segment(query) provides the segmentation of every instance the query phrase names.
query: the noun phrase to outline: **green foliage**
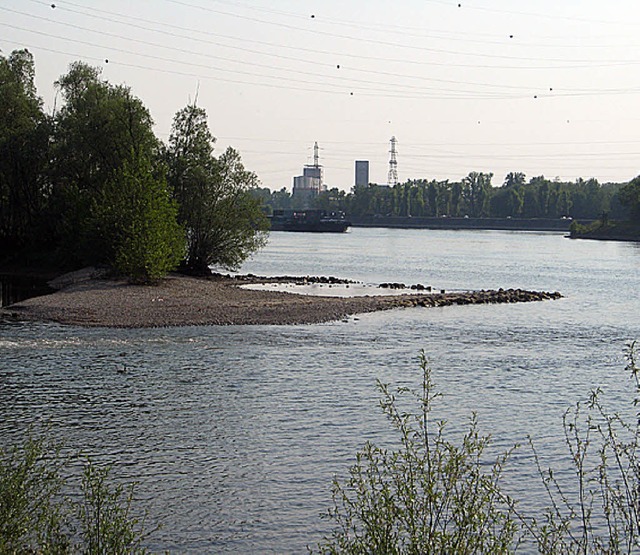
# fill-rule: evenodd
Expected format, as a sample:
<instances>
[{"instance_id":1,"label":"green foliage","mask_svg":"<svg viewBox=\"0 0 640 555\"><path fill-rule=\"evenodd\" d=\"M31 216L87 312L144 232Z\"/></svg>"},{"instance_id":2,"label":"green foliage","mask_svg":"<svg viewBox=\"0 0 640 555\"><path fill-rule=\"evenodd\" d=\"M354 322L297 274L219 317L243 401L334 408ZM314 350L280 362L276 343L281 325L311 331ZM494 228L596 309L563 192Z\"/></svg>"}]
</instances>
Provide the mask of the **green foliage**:
<instances>
[{"instance_id":1,"label":"green foliage","mask_svg":"<svg viewBox=\"0 0 640 555\"><path fill-rule=\"evenodd\" d=\"M187 268L198 273L208 273L211 264L234 270L250 255L266 243L268 223L261 208L260 199L253 193L258 185L257 176L244 168L239 153L230 147L216 159L213 155L213 144L215 140L208 129L206 111L194 105L190 105L176 113L167 151L169 184L179 205L179 220L187 232Z\"/></svg>"},{"instance_id":2,"label":"green foliage","mask_svg":"<svg viewBox=\"0 0 640 555\"><path fill-rule=\"evenodd\" d=\"M625 213L618 197L619 184L612 183L600 184L594 179L578 179L573 183L547 179L543 176L532 177L528 182L523 172L509 172L500 188L491 185L492 173L471 172L459 182L415 179L391 187L373 184L353 188L349 194L328 192L319 194L315 200L314 208L344 211L351 217L371 217L375 216L396 217L459 217L520 218L548 218L552 219L570 216L585 219L597 219L606 211L613 220L624 218ZM293 199L288 194L288 199L282 197L284 190L270 193L261 189L260 196L264 203L273 208L291 208Z\"/></svg>"},{"instance_id":3,"label":"green foliage","mask_svg":"<svg viewBox=\"0 0 640 555\"><path fill-rule=\"evenodd\" d=\"M530 527L541 553L551 554L614 553L637 553L640 549L640 423L638 414L630 421L619 414L608 411L602 400L602 391L594 390L586 403L579 403L565 413L563 421L566 442L572 466L574 482L568 483L558 477L558 473L542 467L540 457L533 446L537 467L549 499L550 505L539 524L534 518ZM627 368L635 387L634 408L640 406L640 370L637 365L634 342L627 351Z\"/></svg>"},{"instance_id":4,"label":"green foliage","mask_svg":"<svg viewBox=\"0 0 640 555\"><path fill-rule=\"evenodd\" d=\"M100 78L100 70L79 62L73 62L68 73L55 82L65 102L55 116L56 128L54 153L56 162L55 181L56 188L74 186L89 194L99 191L110 178L121 170L125 162L140 156L152 158L159 148L159 143L153 132L153 121L149 112L140 99L136 98L128 87L113 85Z\"/></svg>"},{"instance_id":5,"label":"green foliage","mask_svg":"<svg viewBox=\"0 0 640 555\"><path fill-rule=\"evenodd\" d=\"M640 175L619 190L619 201L628 209L632 220L640 222Z\"/></svg>"},{"instance_id":6,"label":"green foliage","mask_svg":"<svg viewBox=\"0 0 640 555\"><path fill-rule=\"evenodd\" d=\"M95 204L112 204L108 197L115 197L115 201L130 194L127 190L117 191L118 186L126 188L131 181L152 185L153 179L138 179L140 173L133 169L143 160L154 160L160 146L152 130L153 120L143 103L133 95L128 87L112 85L100 77L100 70L78 61L56 83L65 102L55 117L56 129L53 146L53 212L51 216L63 257L78 264L96 264L112 262L115 246L110 235L96 235L96 231L102 229L100 223L95 220ZM151 165L147 165L148 172L155 173ZM139 215L144 216L144 210L138 209ZM154 194L150 190L146 196ZM139 227L145 224L138 222Z\"/></svg>"},{"instance_id":7,"label":"green foliage","mask_svg":"<svg viewBox=\"0 0 640 555\"><path fill-rule=\"evenodd\" d=\"M488 215L488 209L491 190L491 180L494 174L490 173L486 174L482 172L471 172L467 177L463 179L463 194L469 208L469 216L476 217L484 217Z\"/></svg>"},{"instance_id":8,"label":"green foliage","mask_svg":"<svg viewBox=\"0 0 640 555\"><path fill-rule=\"evenodd\" d=\"M570 227L570 236L575 238L589 233L598 230L602 225L601 221L596 221L589 224L582 224L576 220L573 220Z\"/></svg>"},{"instance_id":9,"label":"green foliage","mask_svg":"<svg viewBox=\"0 0 640 555\"><path fill-rule=\"evenodd\" d=\"M21 446L15 446L7 451L0 450L0 553L15 554L24 553L60 554L75 553L106 554L125 553L139 554L148 552L141 545L150 532L145 530L145 520L134 516L133 505L134 486L112 485L109 480L110 468L95 466L90 460L86 460L82 483L78 487L82 494L77 502L61 494L73 486L66 475L69 461L60 455L60 447L42 437L34 437L30 435Z\"/></svg>"},{"instance_id":10,"label":"green foliage","mask_svg":"<svg viewBox=\"0 0 640 555\"><path fill-rule=\"evenodd\" d=\"M640 552L640 371L637 364L635 345L628 346L626 370L634 382L633 416L629 418L608 410L599 389L593 391L586 402L578 403L564 414L563 423L569 468L558 471L543 466L542 457L529 438L536 468L548 500L548 506L534 516L524 514L516 501L500 490L499 483L509 452L490 462L484 454L490 438L478 435L476 418L472 417L468 431L458 446L444 438L444 423L432 421L433 402L437 397L425 357L421 353L422 391L411 394L418 402L419 411L405 412L398 407L399 401L386 385L378 384L383 396L381 406L399 436L399 448L387 451L368 442L358 456L344 483L335 478L333 486L333 507L327 515L334 523L333 533L317 546L320 553L346 554L377 553L407 554L450 553L508 553L520 550L548 555L583 554L628 554ZM408 389L401 388L399 394L411 393Z\"/></svg>"},{"instance_id":11,"label":"green foliage","mask_svg":"<svg viewBox=\"0 0 640 555\"><path fill-rule=\"evenodd\" d=\"M108 482L110 468L94 466L89 460L86 465L82 482L82 490L84 502L79 505L78 512L81 534L88 553L99 555L109 555L113 553L142 554L147 552L141 545L145 535L142 531L144 523L132 514L132 505L135 484L131 484L127 487L121 484L113 487Z\"/></svg>"},{"instance_id":12,"label":"green foliage","mask_svg":"<svg viewBox=\"0 0 640 555\"><path fill-rule=\"evenodd\" d=\"M368 443L357 455L356 464L351 468L349 478L343 483L334 479L333 493L334 507L327 515L335 525L332 536L318 546L319 553L429 554L434 553L506 553L515 545L518 526L514 515L513 502L499 490L499 480L509 452L490 461L485 453L491 439L479 434L474 415L468 429L458 446L445 437L445 422L434 422L432 414L434 401L437 397L426 358L423 352L420 359L423 376L421 392L413 392L405 388L397 389L400 395L410 394L417 402L418 412L405 414L398 406L398 401L387 385L378 384L383 397L380 405L398 435L399 449L389 451Z\"/></svg>"},{"instance_id":13,"label":"green foliage","mask_svg":"<svg viewBox=\"0 0 640 555\"><path fill-rule=\"evenodd\" d=\"M108 181L93 209L93 245L103 242L105 251L112 253L109 261L118 272L129 277L134 283L144 283L156 281L178 266L183 257L185 245L184 232L177 222L177 205L169 196L165 180L152 175L150 161L143 156L129 162L125 161L120 172Z\"/></svg>"},{"instance_id":14,"label":"green foliage","mask_svg":"<svg viewBox=\"0 0 640 555\"><path fill-rule=\"evenodd\" d=\"M61 461L57 455L58 447L47 442L29 437L21 448L15 447L6 452L0 451L0 553L20 553L37 548L41 553L51 553L66 552L70 545L70 540L64 532L67 512L64 506L56 501L59 496L63 481L60 476ZM46 458L52 452L53 459Z\"/></svg>"},{"instance_id":15,"label":"green foliage","mask_svg":"<svg viewBox=\"0 0 640 555\"><path fill-rule=\"evenodd\" d=\"M48 193L45 173L48 157L51 122L42 110L42 100L37 96L34 82L35 68L32 55L26 50L15 50L6 58L0 55L0 150L0 250L7 254L12 253L22 248L33 246L40 230L40 220L48 202Z\"/></svg>"},{"instance_id":16,"label":"green foliage","mask_svg":"<svg viewBox=\"0 0 640 555\"><path fill-rule=\"evenodd\" d=\"M251 191L251 194L258 199L266 211L270 214L275 210L288 210L292 209L292 195L284 187L277 191L272 191L266 187L259 187L259 186Z\"/></svg>"}]
</instances>

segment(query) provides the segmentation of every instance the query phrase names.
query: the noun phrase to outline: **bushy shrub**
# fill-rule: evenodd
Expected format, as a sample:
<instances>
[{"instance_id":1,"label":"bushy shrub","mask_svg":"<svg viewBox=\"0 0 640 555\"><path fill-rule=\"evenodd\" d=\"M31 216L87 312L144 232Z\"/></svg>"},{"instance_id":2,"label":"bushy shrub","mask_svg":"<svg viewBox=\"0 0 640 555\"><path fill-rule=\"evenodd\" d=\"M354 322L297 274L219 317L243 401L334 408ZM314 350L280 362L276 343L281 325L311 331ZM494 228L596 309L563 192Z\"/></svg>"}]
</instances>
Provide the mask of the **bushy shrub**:
<instances>
[{"instance_id":1,"label":"bushy shrub","mask_svg":"<svg viewBox=\"0 0 640 555\"><path fill-rule=\"evenodd\" d=\"M571 481L557 479L558 473L541 465L541 459L532 442L537 467L549 501L549 506L541 516L526 522L537 544L540 553L551 554L596 554L640 553L640 412L631 420L609 410L605 405L602 391L595 389L586 402L578 403L564 414L563 423L570 464L573 471ZM635 385L634 407L640 406L640 373L636 361L634 342L627 349L627 370Z\"/></svg>"},{"instance_id":2,"label":"bushy shrub","mask_svg":"<svg viewBox=\"0 0 640 555\"><path fill-rule=\"evenodd\" d=\"M432 414L434 401L439 395L435 390L426 356L421 352L422 386L419 393L400 387L397 394L413 396L419 407L415 414L400 412L395 395L386 384L377 383L382 394L381 407L397 433L399 446L397 450L386 450L368 442L358 454L346 481L333 480L333 506L327 515L335 524L334 533L318 546L318 552L326 554L349 553L409 554L454 553L507 553L517 542L518 523L514 510L515 505L508 496L500 492L499 482L503 467L509 456L509 451L491 461L485 452L491 438L479 434L475 415L471 419L468 430L458 445L446 439L444 422L434 421Z\"/></svg>"},{"instance_id":3,"label":"bushy shrub","mask_svg":"<svg viewBox=\"0 0 640 555\"><path fill-rule=\"evenodd\" d=\"M110 468L97 466L90 460L86 459L82 480L78 488L82 493L76 502L62 493L74 487L67 475L69 459L61 457L59 446L43 438L30 435L23 444L0 452L0 554L33 553L48 554L87 553L94 555L121 554L142 554L147 552L142 543L150 532L145 529L145 520L134 515L132 509L134 485L113 485L109 479Z\"/></svg>"},{"instance_id":4,"label":"bushy shrub","mask_svg":"<svg viewBox=\"0 0 640 555\"><path fill-rule=\"evenodd\" d=\"M399 395L412 395L418 403L418 412L407 413L399 411L397 397L386 384L377 384L382 394L381 406L398 435L398 449L386 450L368 442L359 452L346 480L333 479L333 506L326 515L334 524L333 531L316 548L322 554L352 554L511 553L519 550L546 554L631 554L640 552L640 411L631 420L606 408L601 390L593 391L588 400L566 411L563 421L570 471L561 473L542 466L542 459L533 442L529 440L548 505L535 515L526 515L514 499L501 490L499 482L510 451L490 461L484 454L491 438L479 435L476 417L472 416L467 432L458 445L447 440L443 422L432 422L433 403L437 397L425 353L421 353L422 389L417 393L405 388L398 388ZM634 380L635 392L633 407L640 407L640 374L635 357L635 343L628 347L626 369Z\"/></svg>"}]
</instances>

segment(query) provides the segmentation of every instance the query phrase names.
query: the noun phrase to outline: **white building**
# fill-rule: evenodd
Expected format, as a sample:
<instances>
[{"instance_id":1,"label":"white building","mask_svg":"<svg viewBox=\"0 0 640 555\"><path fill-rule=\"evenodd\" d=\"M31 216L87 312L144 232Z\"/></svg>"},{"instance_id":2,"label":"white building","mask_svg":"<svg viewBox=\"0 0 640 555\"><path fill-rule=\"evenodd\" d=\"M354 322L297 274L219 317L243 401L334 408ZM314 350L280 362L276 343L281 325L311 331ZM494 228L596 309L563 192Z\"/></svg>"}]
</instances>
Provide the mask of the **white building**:
<instances>
[{"instance_id":1,"label":"white building","mask_svg":"<svg viewBox=\"0 0 640 555\"><path fill-rule=\"evenodd\" d=\"M307 208L311 206L311 202L319 193L328 190L323 181L323 168L319 163L319 148L317 142L314 143L314 165L304 165L303 176L297 176L293 178L293 189L292 196L297 205Z\"/></svg>"}]
</instances>

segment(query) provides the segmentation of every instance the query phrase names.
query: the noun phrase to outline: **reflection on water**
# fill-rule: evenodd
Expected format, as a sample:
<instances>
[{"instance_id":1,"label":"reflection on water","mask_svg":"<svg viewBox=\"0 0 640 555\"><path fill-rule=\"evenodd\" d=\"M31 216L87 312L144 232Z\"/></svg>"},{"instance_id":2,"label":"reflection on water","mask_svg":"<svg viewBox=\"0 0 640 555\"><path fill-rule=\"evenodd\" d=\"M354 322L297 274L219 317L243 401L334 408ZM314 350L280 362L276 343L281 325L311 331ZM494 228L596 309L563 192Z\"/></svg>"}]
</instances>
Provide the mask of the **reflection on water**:
<instances>
[{"instance_id":1,"label":"reflection on water","mask_svg":"<svg viewBox=\"0 0 640 555\"><path fill-rule=\"evenodd\" d=\"M377 285L356 283L352 284L333 284L311 283L304 284L294 283L259 283L255 284L248 284L240 286L242 288L263 291L285 292L303 295L341 297L376 296L399 295L424 294L432 291L430 286L427 291L411 289L411 287L395 288L381 287Z\"/></svg>"},{"instance_id":2,"label":"reflection on water","mask_svg":"<svg viewBox=\"0 0 640 555\"><path fill-rule=\"evenodd\" d=\"M544 458L543 465L567 468L561 421L564 410L600 386L609 405L632 414L630 382L624 372L623 346L640 335L640 256L623 244L569 241L553 234L355 230L345 239L272 233L271 244L242 271L293 275L333 275L373 282L430 283L462 288L517 287L562 291L566 298L553 302L400 310L364 315L346 322L301 326L194 327L141 330L88 329L39 324L0 324L0 444L20 439L29 424L49 422L71 450L80 450L101 461L113 463L117 478L140 481L139 494L154 519L165 524L149 546L156 551L200 553L301 553L328 531L329 523L318 516L330 506L332 475L345 476L357 450L369 439L390 446L394 438L377 404L376 380L415 387L421 378L416 356L423 347L429 356L437 385L444 393L435 416L448 420L448 431L458 435L475 409L483 432L492 433L497 451L506 449L532 435ZM529 508L543 506L531 454L523 447L513 456L504 485Z\"/></svg>"},{"instance_id":3,"label":"reflection on water","mask_svg":"<svg viewBox=\"0 0 640 555\"><path fill-rule=\"evenodd\" d=\"M45 280L31 277L0 274L1 306L7 306L29 298L50 293L53 291L47 284Z\"/></svg>"}]
</instances>

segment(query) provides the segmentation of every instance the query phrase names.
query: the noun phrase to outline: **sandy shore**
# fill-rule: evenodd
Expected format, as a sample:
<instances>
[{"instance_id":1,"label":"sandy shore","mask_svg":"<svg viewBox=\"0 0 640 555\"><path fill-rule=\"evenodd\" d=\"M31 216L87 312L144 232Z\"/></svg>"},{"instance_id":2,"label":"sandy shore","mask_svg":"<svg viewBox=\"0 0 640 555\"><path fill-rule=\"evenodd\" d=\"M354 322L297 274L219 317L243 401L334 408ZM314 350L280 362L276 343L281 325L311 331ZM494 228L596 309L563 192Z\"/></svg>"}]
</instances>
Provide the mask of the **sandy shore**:
<instances>
[{"instance_id":1,"label":"sandy shore","mask_svg":"<svg viewBox=\"0 0 640 555\"><path fill-rule=\"evenodd\" d=\"M207 279L173 275L154 286L131 285L123 281L98 278L86 274L81 277L62 278L56 281L59 290L52 294L28 299L0 310L0 319L57 322L70 325L136 328L195 325L308 324L340 320L356 314L405 307L428 307L458 304L473 304L527 302L560 298L561 294L515 290L505 290L462 293L431 293L395 296L367 296L348 298L311 296L280 292L248 290L237 286L247 281L226 277Z\"/></svg>"}]
</instances>

